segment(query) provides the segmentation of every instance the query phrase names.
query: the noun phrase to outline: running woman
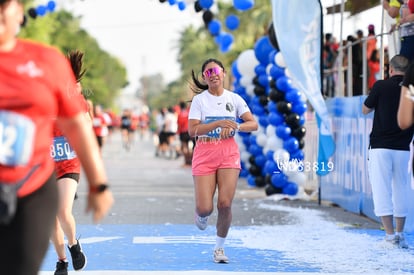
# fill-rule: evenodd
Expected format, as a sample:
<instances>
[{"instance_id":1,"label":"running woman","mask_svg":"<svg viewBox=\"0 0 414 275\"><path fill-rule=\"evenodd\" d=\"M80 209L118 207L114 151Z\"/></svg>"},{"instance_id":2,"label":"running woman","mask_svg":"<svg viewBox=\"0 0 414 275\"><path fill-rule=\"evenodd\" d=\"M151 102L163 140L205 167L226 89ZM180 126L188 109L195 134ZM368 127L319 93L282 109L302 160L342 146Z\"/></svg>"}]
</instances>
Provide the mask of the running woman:
<instances>
[{"instance_id":1,"label":"running woman","mask_svg":"<svg viewBox=\"0 0 414 275\"><path fill-rule=\"evenodd\" d=\"M68 248L71 254L73 269L77 271L83 269L86 265L86 258L79 242L76 238L76 224L75 219L72 213L73 204L79 181L81 168L81 164L75 153L59 128L55 124L54 131L54 142L51 151L51 155L55 161L56 172L59 197L59 206L54 229L51 238L55 248L58 258L56 265L55 275L68 275L68 264L66 256L64 236L66 236L68 243ZM68 57L77 83L77 93L81 94L81 86L80 81L85 72L83 69L83 53L79 51L74 51L69 53ZM88 104L84 99L83 106L83 111L85 114L85 123L92 127L91 119L88 110Z\"/></svg>"},{"instance_id":2,"label":"running woman","mask_svg":"<svg viewBox=\"0 0 414 275\"><path fill-rule=\"evenodd\" d=\"M218 192L217 206L218 214L216 228L216 244L214 249L213 258L216 263L227 263L229 259L224 252L224 243L229 231L232 219L231 206L235 193L241 167L240 160L240 152L234 137L235 131L249 132L257 130L258 125L244 100L239 95L224 88L225 69L221 62L215 59L208 59L201 65L203 84L198 80L193 70L192 75L194 85L193 90L197 93L193 98L189 113L189 122L188 129L190 136L198 138L193 154L192 170L195 192L195 223L200 230L206 230L208 218L213 213L213 199L217 188Z\"/></svg>"}]
</instances>

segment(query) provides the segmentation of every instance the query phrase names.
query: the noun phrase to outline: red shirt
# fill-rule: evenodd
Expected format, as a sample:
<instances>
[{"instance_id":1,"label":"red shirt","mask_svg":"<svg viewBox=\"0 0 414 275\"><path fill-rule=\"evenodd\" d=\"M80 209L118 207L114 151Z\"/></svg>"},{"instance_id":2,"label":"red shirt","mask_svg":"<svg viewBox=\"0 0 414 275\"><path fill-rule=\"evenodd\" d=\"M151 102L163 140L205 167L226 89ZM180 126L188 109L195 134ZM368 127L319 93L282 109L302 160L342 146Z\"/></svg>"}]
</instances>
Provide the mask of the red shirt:
<instances>
[{"instance_id":1,"label":"red shirt","mask_svg":"<svg viewBox=\"0 0 414 275\"><path fill-rule=\"evenodd\" d=\"M188 109L184 110L181 110L179 114L178 115L177 121L178 127L178 131L176 132L180 133L178 134L188 132L188 113L189 115Z\"/></svg>"},{"instance_id":2,"label":"red shirt","mask_svg":"<svg viewBox=\"0 0 414 275\"><path fill-rule=\"evenodd\" d=\"M18 193L19 197L25 196L39 189L53 173L54 167L54 162L50 155L50 146L52 142L53 126L52 118L57 117L71 118L81 112L81 104L73 94L77 94L74 76L69 63L65 56L56 49L37 43L19 39L14 49L9 52L0 52L0 127L18 135L8 135L6 130L0 136L0 146L12 153L9 157L0 155L0 182L12 184L27 178ZM10 121L6 117L20 117L24 122L19 124ZM37 169L30 175L31 170L38 165Z\"/></svg>"}]
</instances>

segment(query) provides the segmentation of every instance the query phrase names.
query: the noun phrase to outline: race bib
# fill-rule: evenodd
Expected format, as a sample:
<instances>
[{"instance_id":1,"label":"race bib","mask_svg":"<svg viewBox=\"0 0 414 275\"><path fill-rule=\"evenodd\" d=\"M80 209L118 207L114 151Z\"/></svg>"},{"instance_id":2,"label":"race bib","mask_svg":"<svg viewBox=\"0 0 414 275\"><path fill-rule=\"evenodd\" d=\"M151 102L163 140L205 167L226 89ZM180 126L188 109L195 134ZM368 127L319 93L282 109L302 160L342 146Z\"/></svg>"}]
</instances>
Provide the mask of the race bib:
<instances>
[{"instance_id":1,"label":"race bib","mask_svg":"<svg viewBox=\"0 0 414 275\"><path fill-rule=\"evenodd\" d=\"M76 158L76 154L68 142L65 137L61 136L57 137L54 137L53 144L51 145L51 149L50 153L52 158L57 162L65 160L68 160Z\"/></svg>"},{"instance_id":2,"label":"race bib","mask_svg":"<svg viewBox=\"0 0 414 275\"><path fill-rule=\"evenodd\" d=\"M221 120L231 120L235 121L235 119L234 117L222 116L216 116L212 117L206 117L204 123L206 124L210 123L214 121ZM207 133L208 138L209 137L216 138L220 138L220 134L222 129L220 128L222 127L218 127L213 130Z\"/></svg>"},{"instance_id":3,"label":"race bib","mask_svg":"<svg viewBox=\"0 0 414 275\"><path fill-rule=\"evenodd\" d=\"M0 111L0 164L7 166L14 166L27 165L32 155L34 143L35 125L31 119L27 117L14 112L6 111Z\"/></svg>"}]
</instances>

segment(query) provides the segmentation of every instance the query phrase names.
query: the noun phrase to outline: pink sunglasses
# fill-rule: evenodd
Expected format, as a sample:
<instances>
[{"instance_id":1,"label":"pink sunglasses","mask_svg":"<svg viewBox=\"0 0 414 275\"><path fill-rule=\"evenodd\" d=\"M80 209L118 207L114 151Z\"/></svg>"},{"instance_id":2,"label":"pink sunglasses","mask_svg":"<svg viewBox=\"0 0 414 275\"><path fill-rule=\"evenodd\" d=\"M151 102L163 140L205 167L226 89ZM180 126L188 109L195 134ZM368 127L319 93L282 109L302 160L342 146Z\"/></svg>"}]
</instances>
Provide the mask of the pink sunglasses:
<instances>
[{"instance_id":1,"label":"pink sunglasses","mask_svg":"<svg viewBox=\"0 0 414 275\"><path fill-rule=\"evenodd\" d=\"M203 73L204 76L207 77L211 77L214 72L215 75L219 75L222 70L222 68L220 67L211 67L213 68L206 69Z\"/></svg>"}]
</instances>

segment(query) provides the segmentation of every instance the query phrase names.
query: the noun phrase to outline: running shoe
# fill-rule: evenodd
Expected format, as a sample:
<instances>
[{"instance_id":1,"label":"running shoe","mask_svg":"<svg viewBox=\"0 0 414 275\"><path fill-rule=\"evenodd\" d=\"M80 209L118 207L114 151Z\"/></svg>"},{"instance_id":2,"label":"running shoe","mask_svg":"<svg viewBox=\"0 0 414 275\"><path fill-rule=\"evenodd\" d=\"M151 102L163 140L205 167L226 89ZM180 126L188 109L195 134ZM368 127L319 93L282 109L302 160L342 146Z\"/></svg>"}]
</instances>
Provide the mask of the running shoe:
<instances>
[{"instance_id":1,"label":"running shoe","mask_svg":"<svg viewBox=\"0 0 414 275\"><path fill-rule=\"evenodd\" d=\"M70 251L72 260L72 263L74 270L78 271L84 269L86 265L87 261L80 244L78 239L77 242L77 243L71 247L68 247Z\"/></svg>"},{"instance_id":2,"label":"running shoe","mask_svg":"<svg viewBox=\"0 0 414 275\"><path fill-rule=\"evenodd\" d=\"M195 215L195 223L197 227L201 230L205 230L207 228L208 222L208 216L204 217L201 217L196 214Z\"/></svg>"},{"instance_id":3,"label":"running shoe","mask_svg":"<svg viewBox=\"0 0 414 275\"><path fill-rule=\"evenodd\" d=\"M228 263L229 261L229 260L227 256L225 256L224 250L223 248L219 248L215 250L214 253L213 258L214 256L214 262L217 263Z\"/></svg>"},{"instance_id":4,"label":"running shoe","mask_svg":"<svg viewBox=\"0 0 414 275\"><path fill-rule=\"evenodd\" d=\"M68 262L60 260L56 263L56 269L54 273L54 275L68 275Z\"/></svg>"}]
</instances>

